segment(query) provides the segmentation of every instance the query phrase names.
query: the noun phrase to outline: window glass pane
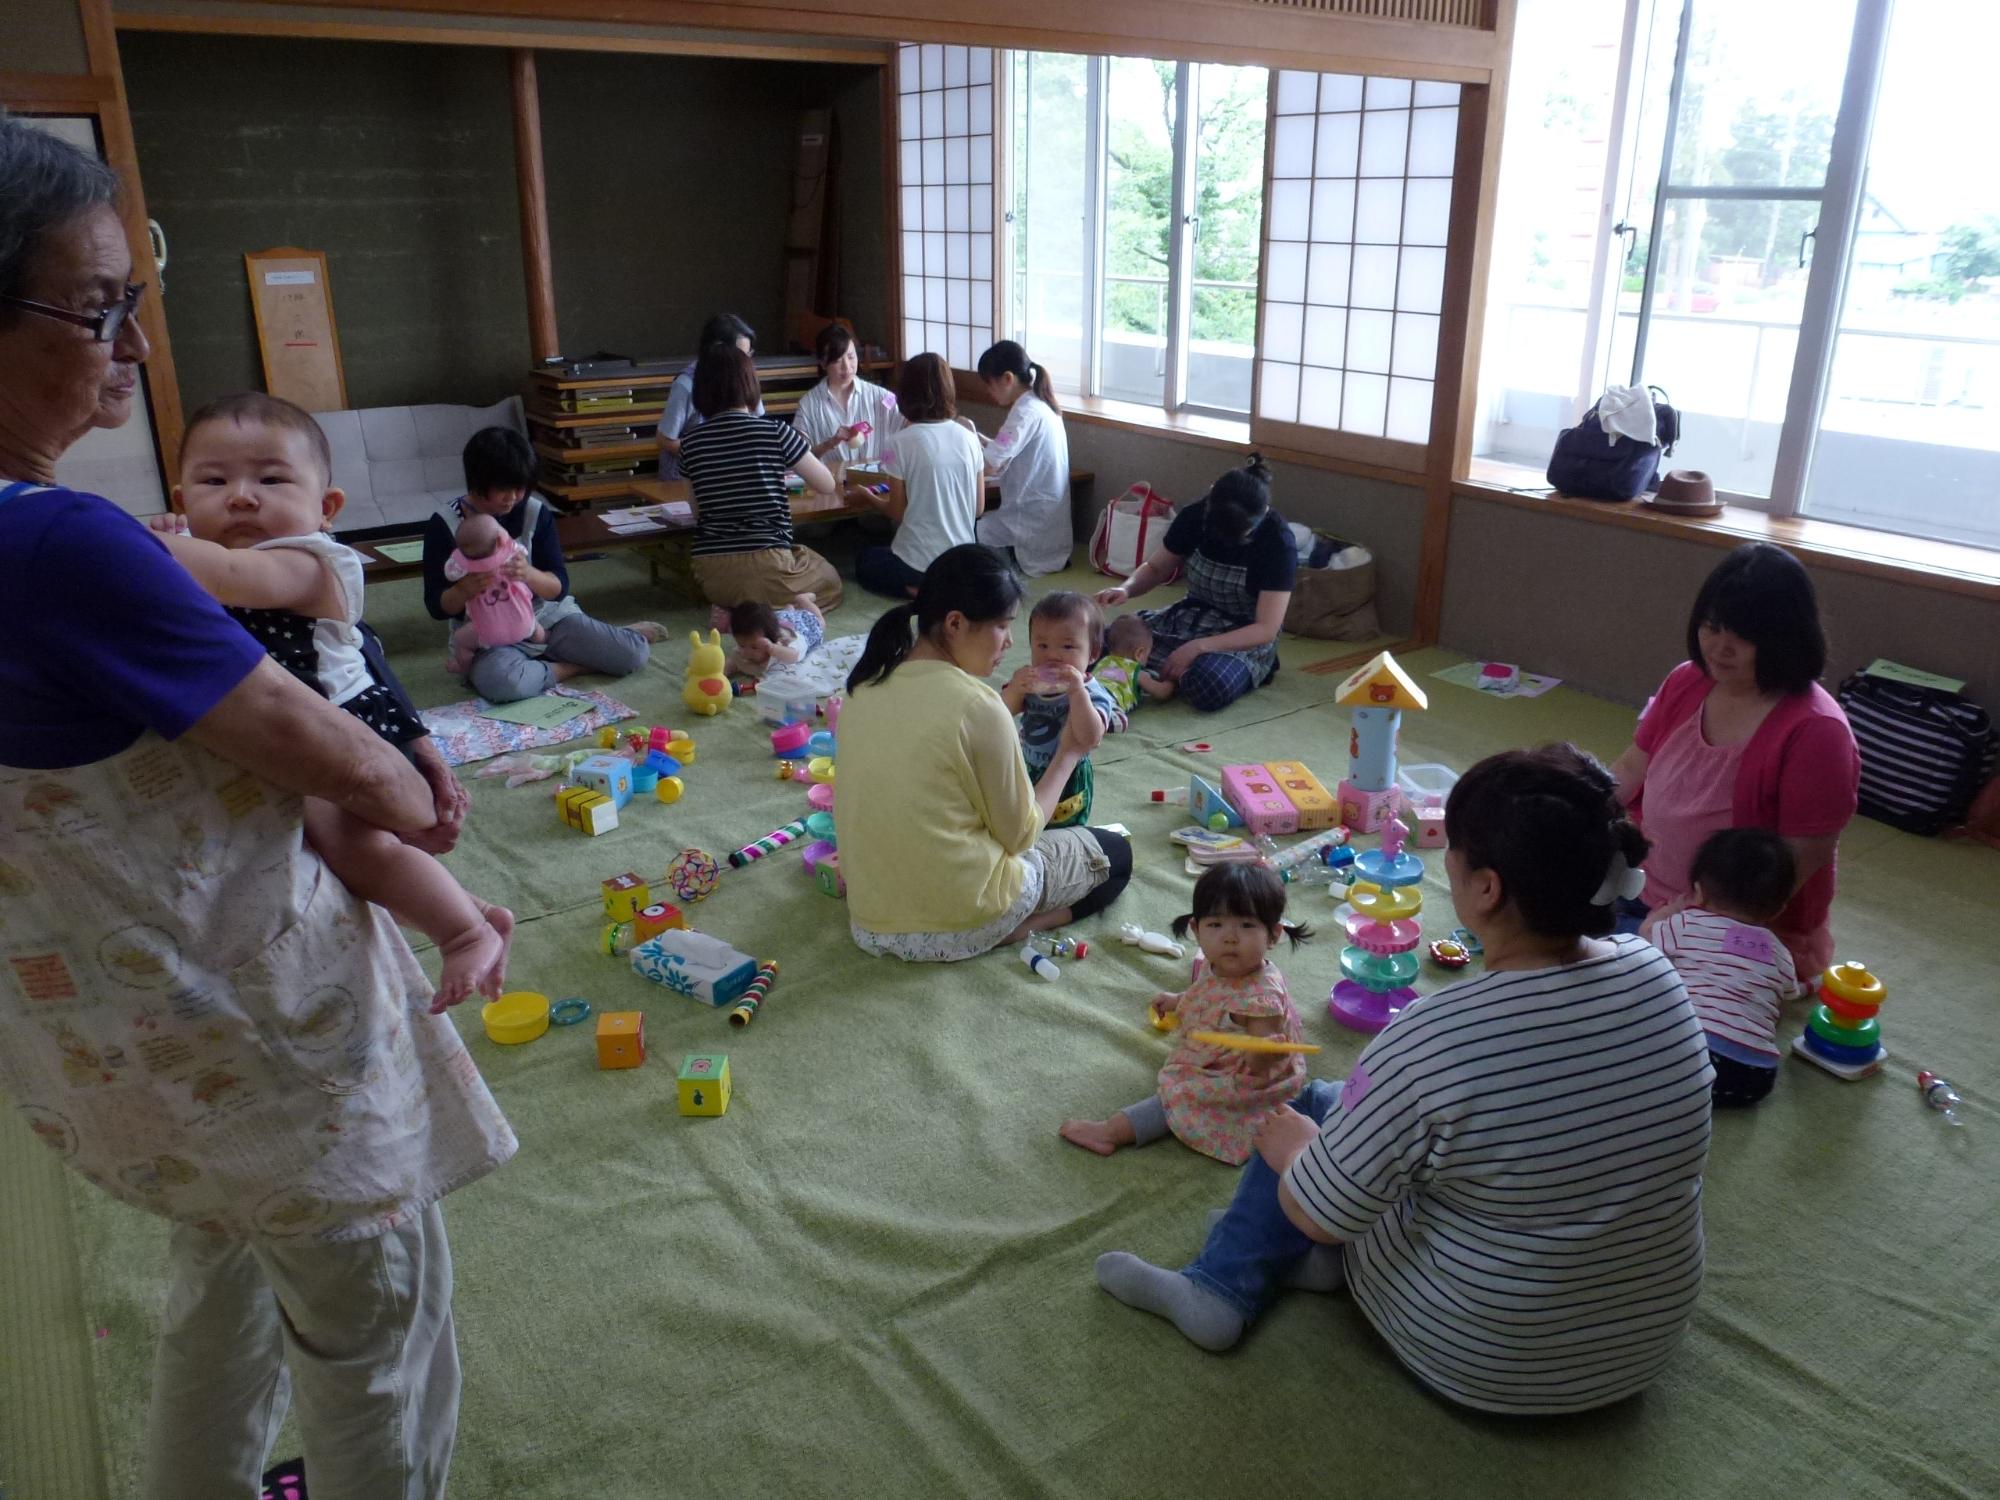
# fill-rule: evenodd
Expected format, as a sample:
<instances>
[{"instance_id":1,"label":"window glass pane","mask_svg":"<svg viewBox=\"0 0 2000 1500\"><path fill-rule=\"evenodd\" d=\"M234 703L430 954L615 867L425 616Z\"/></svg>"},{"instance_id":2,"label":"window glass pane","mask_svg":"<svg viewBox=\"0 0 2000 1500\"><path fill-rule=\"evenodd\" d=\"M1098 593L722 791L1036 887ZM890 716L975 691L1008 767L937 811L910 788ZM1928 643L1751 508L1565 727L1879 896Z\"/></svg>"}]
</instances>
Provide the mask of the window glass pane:
<instances>
[{"instance_id":1,"label":"window glass pane","mask_svg":"<svg viewBox=\"0 0 2000 1500\"><path fill-rule=\"evenodd\" d=\"M1673 184L1818 187L1824 183L1835 115L1838 109L1854 15L1854 0L1759 0L1753 5L1731 0L1691 0L1694 8L1685 81L1674 136Z\"/></svg>"},{"instance_id":2,"label":"window glass pane","mask_svg":"<svg viewBox=\"0 0 2000 1500\"><path fill-rule=\"evenodd\" d=\"M1246 413L1250 408L1258 259L1263 213L1263 172L1268 72L1263 68L1197 64L1192 69L1194 92L1192 159L1196 220L1186 350L1186 400L1193 405ZM1307 230L1308 183L1274 183L1273 214L1278 212L1278 187L1293 190L1293 234L1302 238Z\"/></svg>"},{"instance_id":3,"label":"window glass pane","mask_svg":"<svg viewBox=\"0 0 2000 1500\"><path fill-rule=\"evenodd\" d=\"M1084 378L1087 58L1051 53L1014 53L1014 67L1013 276L1014 334L1064 391L1081 391Z\"/></svg>"},{"instance_id":4,"label":"window glass pane","mask_svg":"<svg viewBox=\"0 0 2000 1500\"><path fill-rule=\"evenodd\" d=\"M1831 371L1803 504L1811 516L2000 548L2000 173L1974 169L1952 143L1987 139L1993 117L1991 60L2000 45L2000 11L1937 0L1899 0L1894 10L1863 186L1862 206L1834 340Z\"/></svg>"},{"instance_id":5,"label":"window glass pane","mask_svg":"<svg viewBox=\"0 0 2000 1500\"><path fill-rule=\"evenodd\" d=\"M1164 398L1168 296L1168 247L1173 170L1176 65L1148 59L1113 58L1106 60L1105 228L1100 393L1107 397L1158 405Z\"/></svg>"},{"instance_id":6,"label":"window glass pane","mask_svg":"<svg viewBox=\"0 0 2000 1500\"><path fill-rule=\"evenodd\" d=\"M1596 0L1522 0L1517 9L1482 342L1474 454L1544 468L1559 430L1572 424L1581 409L1589 305L1619 52L1621 7ZM1412 243L1444 244L1450 185L1434 177L1410 183L1406 232ZM1642 135L1651 126L1651 178L1656 178L1665 90L1629 105ZM1642 24L1637 43L1640 55L1664 46L1670 75L1677 5L1660 7L1672 13L1649 30ZM1618 215L1643 223L1650 211L1651 185L1644 185L1644 202L1618 202ZM1588 380L1601 387L1605 372L1596 367ZM1622 257L1622 239L1609 252Z\"/></svg>"}]
</instances>

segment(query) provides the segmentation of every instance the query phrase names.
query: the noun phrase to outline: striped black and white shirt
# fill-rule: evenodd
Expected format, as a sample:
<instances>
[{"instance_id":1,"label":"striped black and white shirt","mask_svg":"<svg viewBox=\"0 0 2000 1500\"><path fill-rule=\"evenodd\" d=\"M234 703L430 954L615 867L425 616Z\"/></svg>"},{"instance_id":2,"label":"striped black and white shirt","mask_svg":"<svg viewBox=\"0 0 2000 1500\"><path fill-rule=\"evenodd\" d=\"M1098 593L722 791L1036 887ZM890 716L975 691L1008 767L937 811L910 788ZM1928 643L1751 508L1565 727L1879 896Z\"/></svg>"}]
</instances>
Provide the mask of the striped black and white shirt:
<instances>
[{"instance_id":1,"label":"striped black and white shirt","mask_svg":"<svg viewBox=\"0 0 2000 1500\"><path fill-rule=\"evenodd\" d=\"M1487 974L1412 1004L1365 1049L1321 1133L1287 1170L1286 1185L1311 1218L1344 1242L1348 1280L1358 1305L1404 1363L1440 1393L1472 1407L1514 1415L1572 1412L1615 1401L1644 1387L1661 1369L1685 1332L1703 1275L1702 1177L1710 1136L1712 1070L1704 1035L1674 967L1648 943L1621 936L1610 954L1556 969Z\"/></svg>"},{"instance_id":2,"label":"striped black and white shirt","mask_svg":"<svg viewBox=\"0 0 2000 1500\"><path fill-rule=\"evenodd\" d=\"M692 551L697 556L791 548L793 544L792 512L782 476L810 450L806 437L791 426L740 411L720 413L683 437L679 463L694 492L698 528Z\"/></svg>"}]
</instances>

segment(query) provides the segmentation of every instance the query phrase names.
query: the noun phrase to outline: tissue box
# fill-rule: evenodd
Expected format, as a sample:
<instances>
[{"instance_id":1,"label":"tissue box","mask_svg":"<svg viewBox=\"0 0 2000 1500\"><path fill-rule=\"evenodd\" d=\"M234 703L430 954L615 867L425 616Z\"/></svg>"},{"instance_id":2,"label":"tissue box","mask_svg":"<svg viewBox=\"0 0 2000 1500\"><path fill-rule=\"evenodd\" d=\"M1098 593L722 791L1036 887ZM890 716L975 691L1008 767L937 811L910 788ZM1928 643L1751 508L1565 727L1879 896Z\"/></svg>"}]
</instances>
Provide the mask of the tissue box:
<instances>
[{"instance_id":1,"label":"tissue box","mask_svg":"<svg viewBox=\"0 0 2000 1500\"><path fill-rule=\"evenodd\" d=\"M631 953L631 964L636 973L669 989L717 1007L730 1005L744 993L756 975L755 961L716 938L691 930L671 929L636 946Z\"/></svg>"}]
</instances>

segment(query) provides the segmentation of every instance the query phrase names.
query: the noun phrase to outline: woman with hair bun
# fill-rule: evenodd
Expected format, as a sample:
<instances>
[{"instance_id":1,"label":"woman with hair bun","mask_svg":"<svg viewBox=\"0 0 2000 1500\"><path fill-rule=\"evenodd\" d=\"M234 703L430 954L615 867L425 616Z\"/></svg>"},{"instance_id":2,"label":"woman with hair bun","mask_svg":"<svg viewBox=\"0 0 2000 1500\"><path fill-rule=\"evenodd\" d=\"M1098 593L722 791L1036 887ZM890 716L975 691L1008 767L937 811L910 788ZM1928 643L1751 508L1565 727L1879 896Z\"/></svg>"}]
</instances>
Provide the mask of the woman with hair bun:
<instances>
[{"instance_id":1,"label":"woman with hair bun","mask_svg":"<svg viewBox=\"0 0 2000 1500\"><path fill-rule=\"evenodd\" d=\"M1530 1417L1582 1411L1627 1398L1657 1378L1685 1336L1704 1275L1702 1184L1710 1138L1712 1069L1704 1033L1673 964L1643 939L1612 934L1616 901L1637 888L1647 841L1618 804L1609 772L1571 745L1495 754L1472 767L1448 796L1446 867L1455 915L1484 946L1483 972L1406 1006L1365 1048L1345 1082L1310 1081L1292 1104L1267 1116L1229 1208L1213 1221L1196 1260L1177 1271L1116 1251L1098 1257L1098 1282L1118 1300L1168 1319L1194 1344L1215 1352L1232 1346L1285 1288L1329 1292L1343 1288L1398 1359L1430 1390L1472 1409Z\"/></svg>"},{"instance_id":2,"label":"woman with hair bun","mask_svg":"<svg viewBox=\"0 0 2000 1500\"><path fill-rule=\"evenodd\" d=\"M1297 555L1289 530L1270 502L1270 468L1255 452L1246 465L1222 475L1204 498L1177 515L1162 544L1122 585L1101 591L1096 598L1107 609L1144 594L1186 569L1187 595L1164 609L1139 611L1153 633L1153 646L1140 687L1158 699L1180 694L1196 710L1215 712L1268 681L1278 671L1277 643L1296 578Z\"/></svg>"}]
</instances>

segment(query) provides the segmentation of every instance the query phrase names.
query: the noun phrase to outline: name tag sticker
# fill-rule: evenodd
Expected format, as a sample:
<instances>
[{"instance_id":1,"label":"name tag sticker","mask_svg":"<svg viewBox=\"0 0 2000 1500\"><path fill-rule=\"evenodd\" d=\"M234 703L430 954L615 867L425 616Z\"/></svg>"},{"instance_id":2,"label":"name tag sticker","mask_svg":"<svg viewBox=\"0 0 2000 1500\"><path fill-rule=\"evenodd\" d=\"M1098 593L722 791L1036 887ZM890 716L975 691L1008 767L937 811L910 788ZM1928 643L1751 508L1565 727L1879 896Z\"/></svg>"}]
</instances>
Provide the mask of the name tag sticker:
<instances>
[{"instance_id":1,"label":"name tag sticker","mask_svg":"<svg viewBox=\"0 0 2000 1500\"><path fill-rule=\"evenodd\" d=\"M1770 936L1764 930L1737 925L1730 928L1723 938L1722 946L1725 952L1748 960L1768 963L1775 960Z\"/></svg>"},{"instance_id":2,"label":"name tag sticker","mask_svg":"<svg viewBox=\"0 0 2000 1500\"><path fill-rule=\"evenodd\" d=\"M1350 1111L1359 1105L1372 1087L1373 1081L1362 1063L1358 1062L1343 1086L1340 1101L1342 1109Z\"/></svg>"}]
</instances>

